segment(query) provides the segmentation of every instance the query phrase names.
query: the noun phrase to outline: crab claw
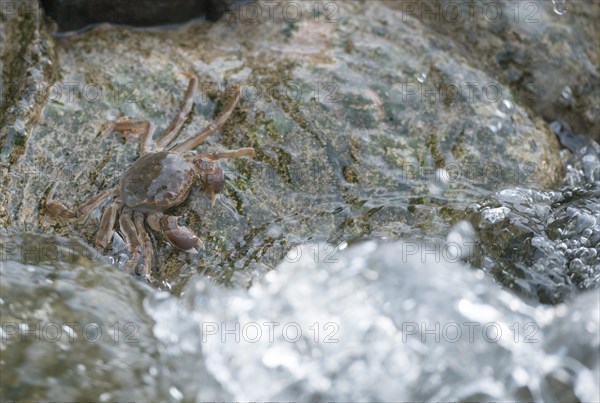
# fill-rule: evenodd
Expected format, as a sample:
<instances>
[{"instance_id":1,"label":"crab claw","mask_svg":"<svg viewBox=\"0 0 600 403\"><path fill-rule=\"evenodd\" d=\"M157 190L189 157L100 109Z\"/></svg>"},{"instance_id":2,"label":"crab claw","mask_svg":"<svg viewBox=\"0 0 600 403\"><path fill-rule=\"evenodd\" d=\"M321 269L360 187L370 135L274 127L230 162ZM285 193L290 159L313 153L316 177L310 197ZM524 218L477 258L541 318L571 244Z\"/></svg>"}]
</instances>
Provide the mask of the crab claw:
<instances>
[{"instance_id":1,"label":"crab claw","mask_svg":"<svg viewBox=\"0 0 600 403\"><path fill-rule=\"evenodd\" d=\"M178 249L188 252L195 251L195 246L203 246L201 241L188 227L180 227L177 222L179 217L171 216L163 216L160 221L160 224L162 232L169 243Z\"/></svg>"},{"instance_id":2,"label":"crab claw","mask_svg":"<svg viewBox=\"0 0 600 403\"><path fill-rule=\"evenodd\" d=\"M197 162L199 170L199 174L202 179L204 186L204 190L210 195L212 206L214 206L216 199L223 189L225 181L224 171L218 162L206 158L202 158Z\"/></svg>"},{"instance_id":3,"label":"crab claw","mask_svg":"<svg viewBox=\"0 0 600 403\"><path fill-rule=\"evenodd\" d=\"M219 164L215 164L214 168L212 172L206 175L206 189L209 194L211 198L211 202L212 206L214 206L219 194L222 192L224 186L225 180L224 173L222 168Z\"/></svg>"},{"instance_id":4,"label":"crab claw","mask_svg":"<svg viewBox=\"0 0 600 403\"><path fill-rule=\"evenodd\" d=\"M212 192L210 193L211 203L211 207L214 207L215 204L217 199L218 199L218 193Z\"/></svg>"}]
</instances>

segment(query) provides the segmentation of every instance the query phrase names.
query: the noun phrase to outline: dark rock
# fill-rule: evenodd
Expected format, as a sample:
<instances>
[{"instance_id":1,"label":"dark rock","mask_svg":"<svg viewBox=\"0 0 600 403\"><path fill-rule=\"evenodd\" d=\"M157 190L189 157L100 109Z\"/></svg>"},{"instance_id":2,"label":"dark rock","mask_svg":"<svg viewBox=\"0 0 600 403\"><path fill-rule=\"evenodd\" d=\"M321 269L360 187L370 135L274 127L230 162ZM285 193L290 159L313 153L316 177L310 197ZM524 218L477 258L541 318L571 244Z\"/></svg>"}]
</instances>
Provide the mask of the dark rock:
<instances>
[{"instance_id":1,"label":"dark rock","mask_svg":"<svg viewBox=\"0 0 600 403\"><path fill-rule=\"evenodd\" d=\"M180 24L195 19L206 19L212 21L216 21L233 6L237 0L98 0L40 0L47 16L53 19L57 24L60 32L73 31L91 28L94 24L107 23L144 27Z\"/></svg>"}]
</instances>

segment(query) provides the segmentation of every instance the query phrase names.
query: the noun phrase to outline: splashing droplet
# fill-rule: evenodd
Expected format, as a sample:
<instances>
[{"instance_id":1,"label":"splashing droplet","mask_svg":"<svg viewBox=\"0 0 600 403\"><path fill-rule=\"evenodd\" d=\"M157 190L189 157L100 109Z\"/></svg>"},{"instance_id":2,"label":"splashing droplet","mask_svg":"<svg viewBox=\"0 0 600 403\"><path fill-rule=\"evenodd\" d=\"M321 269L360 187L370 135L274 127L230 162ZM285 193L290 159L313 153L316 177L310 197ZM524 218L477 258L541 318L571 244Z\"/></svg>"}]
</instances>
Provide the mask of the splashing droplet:
<instances>
[{"instance_id":1,"label":"splashing droplet","mask_svg":"<svg viewBox=\"0 0 600 403\"><path fill-rule=\"evenodd\" d=\"M181 392L177 387L173 386L172 385L169 389L169 394L170 392L171 397L177 401L179 401L183 398L183 394Z\"/></svg>"},{"instance_id":2,"label":"splashing droplet","mask_svg":"<svg viewBox=\"0 0 600 403\"><path fill-rule=\"evenodd\" d=\"M419 83L423 83L425 82L427 78L427 74L423 72L417 75L417 80Z\"/></svg>"},{"instance_id":3,"label":"splashing droplet","mask_svg":"<svg viewBox=\"0 0 600 403\"><path fill-rule=\"evenodd\" d=\"M566 1L567 0L553 0L554 8L554 12L559 15L563 15L567 12Z\"/></svg>"},{"instance_id":4,"label":"splashing droplet","mask_svg":"<svg viewBox=\"0 0 600 403\"><path fill-rule=\"evenodd\" d=\"M502 117L505 118L510 116L514 113L515 107L514 109L514 105L509 99L505 99L500 102L500 103L498 107L497 114Z\"/></svg>"},{"instance_id":5,"label":"splashing droplet","mask_svg":"<svg viewBox=\"0 0 600 403\"><path fill-rule=\"evenodd\" d=\"M488 127L491 132L492 130L492 133L496 133L500 132L503 127L503 123L501 119L497 117L491 117L488 121Z\"/></svg>"},{"instance_id":6,"label":"splashing droplet","mask_svg":"<svg viewBox=\"0 0 600 403\"><path fill-rule=\"evenodd\" d=\"M568 106L573 105L573 95L572 90L569 86L565 86L562 90L560 96L560 102Z\"/></svg>"}]
</instances>

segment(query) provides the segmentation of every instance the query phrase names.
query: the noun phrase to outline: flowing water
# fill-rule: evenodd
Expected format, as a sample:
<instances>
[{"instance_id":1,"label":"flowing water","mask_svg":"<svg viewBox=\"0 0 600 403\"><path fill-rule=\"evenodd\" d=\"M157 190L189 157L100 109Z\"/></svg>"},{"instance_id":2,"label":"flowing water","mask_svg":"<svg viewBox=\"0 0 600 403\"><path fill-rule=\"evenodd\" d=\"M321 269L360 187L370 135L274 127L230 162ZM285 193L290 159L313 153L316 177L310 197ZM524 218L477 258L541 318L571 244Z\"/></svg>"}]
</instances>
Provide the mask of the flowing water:
<instances>
[{"instance_id":1,"label":"flowing water","mask_svg":"<svg viewBox=\"0 0 600 403\"><path fill-rule=\"evenodd\" d=\"M124 276L111 266L94 261L95 252L75 243L58 239L26 235L1 238L4 251L0 285L2 313L2 387L4 399L117 400L302 400L391 401L401 397L411 400L563 400L598 401L599 354L599 293L590 291L557 306L531 305L510 292L502 290L483 273L461 264L436 260L435 246L414 242L364 242L334 253L332 248L305 246L292 251L277 268L247 290L224 288L199 275L189 282L180 298L153 289Z\"/></svg>"}]
</instances>

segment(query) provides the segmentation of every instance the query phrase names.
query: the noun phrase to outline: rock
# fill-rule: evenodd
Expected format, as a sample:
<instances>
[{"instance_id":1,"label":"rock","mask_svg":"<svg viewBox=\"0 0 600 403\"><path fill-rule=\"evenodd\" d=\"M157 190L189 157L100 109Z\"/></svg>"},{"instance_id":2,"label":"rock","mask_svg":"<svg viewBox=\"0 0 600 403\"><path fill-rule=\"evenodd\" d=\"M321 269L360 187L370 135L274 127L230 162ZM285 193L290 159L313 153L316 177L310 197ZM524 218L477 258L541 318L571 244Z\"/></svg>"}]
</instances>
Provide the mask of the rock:
<instances>
[{"instance_id":1,"label":"rock","mask_svg":"<svg viewBox=\"0 0 600 403\"><path fill-rule=\"evenodd\" d=\"M550 122L560 118L570 124L577 133L583 133L600 142L600 33L598 23L600 16L600 3L593 0L561 1L554 2L537 0L525 2L515 2L508 0L480 2L445 0L428 0L417 2L407 0L397 1L387 1L387 5L404 13L403 22L418 20L446 37L454 44L453 49L473 66L485 72L511 88L521 104L526 105Z\"/></svg>"},{"instance_id":2,"label":"rock","mask_svg":"<svg viewBox=\"0 0 600 403\"><path fill-rule=\"evenodd\" d=\"M600 145L584 135L574 133L566 123L558 121L553 121L550 126L553 131L557 136L562 145L570 151L562 150L561 152L563 161L566 168L566 173L564 183L571 186L582 183L595 183L600 182Z\"/></svg>"},{"instance_id":3,"label":"rock","mask_svg":"<svg viewBox=\"0 0 600 403\"><path fill-rule=\"evenodd\" d=\"M99 211L84 223L51 227L40 206L50 183L58 182L57 197L72 207L115 183L137 156L138 139L101 135L107 121L123 116L150 120L163 130L177 110L187 83L184 70L197 74L201 83L183 139L202 128L222 110L225 88L239 82L244 85L243 101L220 133L211 137L198 151L254 147L258 153L252 164L240 159L223 162L227 178L223 200L211 209L209 197L196 186L187 202L172 211L204 240L205 249L195 256L175 252L156 234L157 277L176 293L188 276L199 271L220 282L229 282L241 272L250 278L274 267L292 246L308 242L337 244L367 237L396 239L405 236L443 239L453 219L470 203L505 186L529 186L543 189L557 184L562 173L557 141L545 123L520 104L512 91L461 56L460 45L415 19L399 24L404 14L380 2L342 2L338 8L311 9L313 3L283 3L253 20L249 8L229 14L218 23L189 26L179 30L148 33L104 25L80 35L59 39L56 44L62 78L54 84L37 126L26 126L33 132L22 157L11 165L3 196L7 206L5 224L9 230L45 231L92 240L98 227ZM252 2L247 7L263 7Z\"/></svg>"},{"instance_id":4,"label":"rock","mask_svg":"<svg viewBox=\"0 0 600 403\"><path fill-rule=\"evenodd\" d=\"M133 26L150 26L179 24L195 19L205 18L213 21L217 20L233 6L236 0L204 0L200 1L190 0L139 0L131 1L109 0L96 1L76 0L42 0L45 13L57 23L60 31L74 31L89 28L92 24L105 23L123 24Z\"/></svg>"},{"instance_id":5,"label":"rock","mask_svg":"<svg viewBox=\"0 0 600 403\"><path fill-rule=\"evenodd\" d=\"M54 43L46 32L43 22L43 15L36 0L28 0L17 2L3 2L0 11L0 183L2 184L0 194L0 226L8 226L8 211L6 210L9 194L10 181L8 177L8 169L24 151L26 142L38 119L40 111L47 99L50 84L56 79Z\"/></svg>"}]
</instances>

